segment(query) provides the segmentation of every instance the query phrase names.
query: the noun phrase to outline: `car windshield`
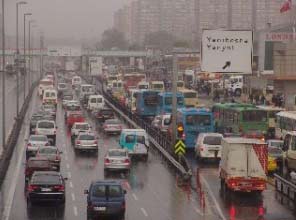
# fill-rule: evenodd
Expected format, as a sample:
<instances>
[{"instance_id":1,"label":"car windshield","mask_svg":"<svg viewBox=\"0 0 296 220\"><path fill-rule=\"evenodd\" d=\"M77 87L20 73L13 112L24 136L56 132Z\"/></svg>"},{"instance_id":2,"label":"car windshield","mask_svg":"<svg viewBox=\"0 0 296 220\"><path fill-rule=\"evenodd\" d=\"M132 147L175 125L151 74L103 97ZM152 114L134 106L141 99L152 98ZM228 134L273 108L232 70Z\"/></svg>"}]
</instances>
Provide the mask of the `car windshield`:
<instances>
[{"instance_id":1,"label":"car windshield","mask_svg":"<svg viewBox=\"0 0 296 220\"><path fill-rule=\"evenodd\" d=\"M109 151L108 155L111 157L125 157L127 153L125 152L127 151L120 151L112 150L110 151Z\"/></svg>"},{"instance_id":2,"label":"car windshield","mask_svg":"<svg viewBox=\"0 0 296 220\"><path fill-rule=\"evenodd\" d=\"M268 149L268 153L270 156L274 156L275 157L279 156L283 153L281 149L279 148L273 147L269 147Z\"/></svg>"},{"instance_id":3,"label":"car windshield","mask_svg":"<svg viewBox=\"0 0 296 220\"><path fill-rule=\"evenodd\" d=\"M72 100L73 98L73 96L71 95L67 95L65 96L64 94L63 99L64 100Z\"/></svg>"},{"instance_id":4,"label":"car windshield","mask_svg":"<svg viewBox=\"0 0 296 220\"><path fill-rule=\"evenodd\" d=\"M93 135L83 134L85 135L80 135L79 139L82 140L95 140L95 137Z\"/></svg>"},{"instance_id":5,"label":"car windshield","mask_svg":"<svg viewBox=\"0 0 296 220\"><path fill-rule=\"evenodd\" d=\"M221 145L222 137L220 136L205 136L203 143L209 145Z\"/></svg>"},{"instance_id":6,"label":"car windshield","mask_svg":"<svg viewBox=\"0 0 296 220\"><path fill-rule=\"evenodd\" d=\"M29 137L31 138L28 140L33 141L40 141L44 142L48 141L47 137L45 136L39 135L41 136L37 135L33 135Z\"/></svg>"},{"instance_id":7,"label":"car windshield","mask_svg":"<svg viewBox=\"0 0 296 220\"><path fill-rule=\"evenodd\" d=\"M61 180L60 176L56 174L49 173L39 174L40 173L33 175L31 182L33 183L44 184L61 184Z\"/></svg>"},{"instance_id":8,"label":"car windshield","mask_svg":"<svg viewBox=\"0 0 296 220\"><path fill-rule=\"evenodd\" d=\"M76 124L76 129L81 130L88 130L89 129L89 125L87 124Z\"/></svg>"},{"instance_id":9,"label":"car windshield","mask_svg":"<svg viewBox=\"0 0 296 220\"><path fill-rule=\"evenodd\" d=\"M47 122L43 121L38 123L38 128L51 129L55 128L55 126L54 122Z\"/></svg>"},{"instance_id":10,"label":"car windshield","mask_svg":"<svg viewBox=\"0 0 296 220\"><path fill-rule=\"evenodd\" d=\"M53 148L41 148L40 150L39 148L39 153L42 154L56 154L57 153L57 149Z\"/></svg>"},{"instance_id":11,"label":"car windshield","mask_svg":"<svg viewBox=\"0 0 296 220\"><path fill-rule=\"evenodd\" d=\"M59 84L58 87L61 88L66 88L67 87L66 84Z\"/></svg>"}]
</instances>

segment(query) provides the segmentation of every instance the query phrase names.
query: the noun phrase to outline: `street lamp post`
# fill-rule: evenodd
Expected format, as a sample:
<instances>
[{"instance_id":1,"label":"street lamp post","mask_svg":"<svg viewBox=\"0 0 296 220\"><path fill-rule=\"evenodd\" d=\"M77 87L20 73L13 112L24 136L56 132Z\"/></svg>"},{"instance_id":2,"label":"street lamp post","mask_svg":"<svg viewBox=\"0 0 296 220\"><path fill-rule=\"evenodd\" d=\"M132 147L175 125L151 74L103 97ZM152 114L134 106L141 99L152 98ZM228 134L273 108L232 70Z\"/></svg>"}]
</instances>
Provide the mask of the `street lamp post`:
<instances>
[{"instance_id":1,"label":"street lamp post","mask_svg":"<svg viewBox=\"0 0 296 220\"><path fill-rule=\"evenodd\" d=\"M19 21L18 15L18 11L19 5L23 5L28 3L24 1L21 1L16 3L16 56L16 72L17 82L16 88L17 92L16 103L16 113L18 117L19 111L19 45L18 34L19 36L18 27L18 19Z\"/></svg>"},{"instance_id":2,"label":"street lamp post","mask_svg":"<svg viewBox=\"0 0 296 220\"><path fill-rule=\"evenodd\" d=\"M31 76L31 68L30 70L31 66L31 23L35 22L35 20L30 20L29 22L28 37L28 56L29 58L28 63L29 61L28 66L28 92L30 88Z\"/></svg>"},{"instance_id":3,"label":"street lamp post","mask_svg":"<svg viewBox=\"0 0 296 220\"><path fill-rule=\"evenodd\" d=\"M5 115L5 20L4 22L5 15L4 17L5 9L5 4L4 6L5 1L3 0L2 1L2 147L5 148L6 146L5 139L6 139L5 118L6 120Z\"/></svg>"},{"instance_id":4,"label":"street lamp post","mask_svg":"<svg viewBox=\"0 0 296 220\"><path fill-rule=\"evenodd\" d=\"M33 14L31 13L25 13L24 16L24 84L23 82L24 88L24 101L26 97L26 16L30 16Z\"/></svg>"}]
</instances>

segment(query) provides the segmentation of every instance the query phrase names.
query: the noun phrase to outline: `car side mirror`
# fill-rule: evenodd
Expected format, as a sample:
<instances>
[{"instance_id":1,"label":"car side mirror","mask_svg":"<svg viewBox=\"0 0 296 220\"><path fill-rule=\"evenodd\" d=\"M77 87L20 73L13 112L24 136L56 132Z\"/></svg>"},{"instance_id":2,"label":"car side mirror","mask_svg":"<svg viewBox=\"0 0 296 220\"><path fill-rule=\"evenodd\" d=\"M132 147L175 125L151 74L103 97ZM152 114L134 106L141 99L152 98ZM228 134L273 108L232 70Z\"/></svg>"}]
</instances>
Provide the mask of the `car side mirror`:
<instances>
[{"instance_id":1,"label":"car side mirror","mask_svg":"<svg viewBox=\"0 0 296 220\"><path fill-rule=\"evenodd\" d=\"M62 178L66 181L68 180L68 177L66 177Z\"/></svg>"},{"instance_id":2,"label":"car side mirror","mask_svg":"<svg viewBox=\"0 0 296 220\"><path fill-rule=\"evenodd\" d=\"M284 144L282 148L283 151L288 151L289 148L287 144Z\"/></svg>"},{"instance_id":3,"label":"car side mirror","mask_svg":"<svg viewBox=\"0 0 296 220\"><path fill-rule=\"evenodd\" d=\"M127 194L127 192L124 188L123 193L126 194Z\"/></svg>"},{"instance_id":4,"label":"car side mirror","mask_svg":"<svg viewBox=\"0 0 296 220\"><path fill-rule=\"evenodd\" d=\"M84 194L89 194L89 191L88 190L84 190Z\"/></svg>"}]
</instances>

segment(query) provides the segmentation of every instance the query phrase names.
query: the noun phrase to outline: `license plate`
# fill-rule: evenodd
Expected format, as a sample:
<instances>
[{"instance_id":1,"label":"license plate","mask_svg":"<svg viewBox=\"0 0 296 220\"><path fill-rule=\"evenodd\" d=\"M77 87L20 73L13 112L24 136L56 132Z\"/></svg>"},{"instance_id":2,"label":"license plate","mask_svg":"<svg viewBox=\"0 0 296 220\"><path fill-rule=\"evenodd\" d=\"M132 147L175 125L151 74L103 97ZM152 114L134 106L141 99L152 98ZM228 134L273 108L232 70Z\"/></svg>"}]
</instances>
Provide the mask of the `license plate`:
<instances>
[{"instance_id":1,"label":"license plate","mask_svg":"<svg viewBox=\"0 0 296 220\"><path fill-rule=\"evenodd\" d=\"M97 211L106 211L106 207L94 207L94 210Z\"/></svg>"},{"instance_id":2,"label":"license plate","mask_svg":"<svg viewBox=\"0 0 296 220\"><path fill-rule=\"evenodd\" d=\"M253 185L250 183L243 182L239 185L241 185L245 187L251 187Z\"/></svg>"},{"instance_id":3,"label":"license plate","mask_svg":"<svg viewBox=\"0 0 296 220\"><path fill-rule=\"evenodd\" d=\"M117 164L121 162L121 161L114 160L111 162Z\"/></svg>"},{"instance_id":4,"label":"license plate","mask_svg":"<svg viewBox=\"0 0 296 220\"><path fill-rule=\"evenodd\" d=\"M41 188L41 191L44 192L48 192L53 191L49 188Z\"/></svg>"}]
</instances>

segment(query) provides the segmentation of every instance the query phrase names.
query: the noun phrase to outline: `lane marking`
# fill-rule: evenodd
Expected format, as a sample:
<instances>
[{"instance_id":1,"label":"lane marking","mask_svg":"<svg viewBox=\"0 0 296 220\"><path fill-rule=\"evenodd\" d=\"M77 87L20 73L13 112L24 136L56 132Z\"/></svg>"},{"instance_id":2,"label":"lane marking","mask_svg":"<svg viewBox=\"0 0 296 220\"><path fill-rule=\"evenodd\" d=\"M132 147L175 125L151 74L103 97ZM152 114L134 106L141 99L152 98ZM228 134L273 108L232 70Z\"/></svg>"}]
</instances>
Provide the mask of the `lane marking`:
<instances>
[{"instance_id":1,"label":"lane marking","mask_svg":"<svg viewBox=\"0 0 296 220\"><path fill-rule=\"evenodd\" d=\"M222 220L226 220L226 218L223 213L220 206L215 197L213 192L210 188L209 184L208 183L202 175L200 176L202 180L202 181L205 185L208 190L209 193L212 198L213 201L218 212L218 213L220 216Z\"/></svg>"},{"instance_id":2,"label":"lane marking","mask_svg":"<svg viewBox=\"0 0 296 220\"><path fill-rule=\"evenodd\" d=\"M68 164L67 162L66 166L69 170L70 167L69 162Z\"/></svg>"},{"instance_id":3,"label":"lane marking","mask_svg":"<svg viewBox=\"0 0 296 220\"><path fill-rule=\"evenodd\" d=\"M133 192L132 195L137 202L138 200L138 198L137 197Z\"/></svg>"},{"instance_id":4,"label":"lane marking","mask_svg":"<svg viewBox=\"0 0 296 220\"><path fill-rule=\"evenodd\" d=\"M147 216L148 218L148 215L145 209L143 208L141 208L141 210L146 218Z\"/></svg>"},{"instance_id":5,"label":"lane marking","mask_svg":"<svg viewBox=\"0 0 296 220\"><path fill-rule=\"evenodd\" d=\"M77 207L75 206L73 207L74 215L77 216L78 216L78 214Z\"/></svg>"},{"instance_id":6,"label":"lane marking","mask_svg":"<svg viewBox=\"0 0 296 220\"><path fill-rule=\"evenodd\" d=\"M8 220L10 216L11 212L12 205L13 203L13 199L15 194L17 182L18 182L17 179L19 176L19 175L21 168L22 162L22 158L24 154L24 147L21 147L19 157L16 159L18 160L17 164L16 173L15 171L12 180L12 184L9 191L7 201L5 205L4 204L4 209L3 214L1 219L6 220ZM31 107L31 111L29 114L30 117L32 115L34 110L34 106L36 105L36 98L33 98L33 99ZM26 126L24 136L23 134L23 139L29 132L29 126ZM26 120L26 119L27 118L23 119ZM33 94L32 97L34 94L33 92ZM18 150L17 148L16 150Z\"/></svg>"},{"instance_id":7,"label":"lane marking","mask_svg":"<svg viewBox=\"0 0 296 220\"><path fill-rule=\"evenodd\" d=\"M194 207L195 212L200 215L203 216L205 215L200 211L202 210L200 210L196 207Z\"/></svg>"},{"instance_id":8,"label":"lane marking","mask_svg":"<svg viewBox=\"0 0 296 220\"><path fill-rule=\"evenodd\" d=\"M69 183L69 185L72 189L73 188L73 184L71 180Z\"/></svg>"},{"instance_id":9,"label":"lane marking","mask_svg":"<svg viewBox=\"0 0 296 220\"><path fill-rule=\"evenodd\" d=\"M75 194L73 193L71 193L72 200L75 201Z\"/></svg>"},{"instance_id":10,"label":"lane marking","mask_svg":"<svg viewBox=\"0 0 296 220\"><path fill-rule=\"evenodd\" d=\"M68 178L71 178L71 172L68 172Z\"/></svg>"},{"instance_id":11,"label":"lane marking","mask_svg":"<svg viewBox=\"0 0 296 220\"><path fill-rule=\"evenodd\" d=\"M68 156L66 154L65 156L65 160L68 160Z\"/></svg>"}]
</instances>

